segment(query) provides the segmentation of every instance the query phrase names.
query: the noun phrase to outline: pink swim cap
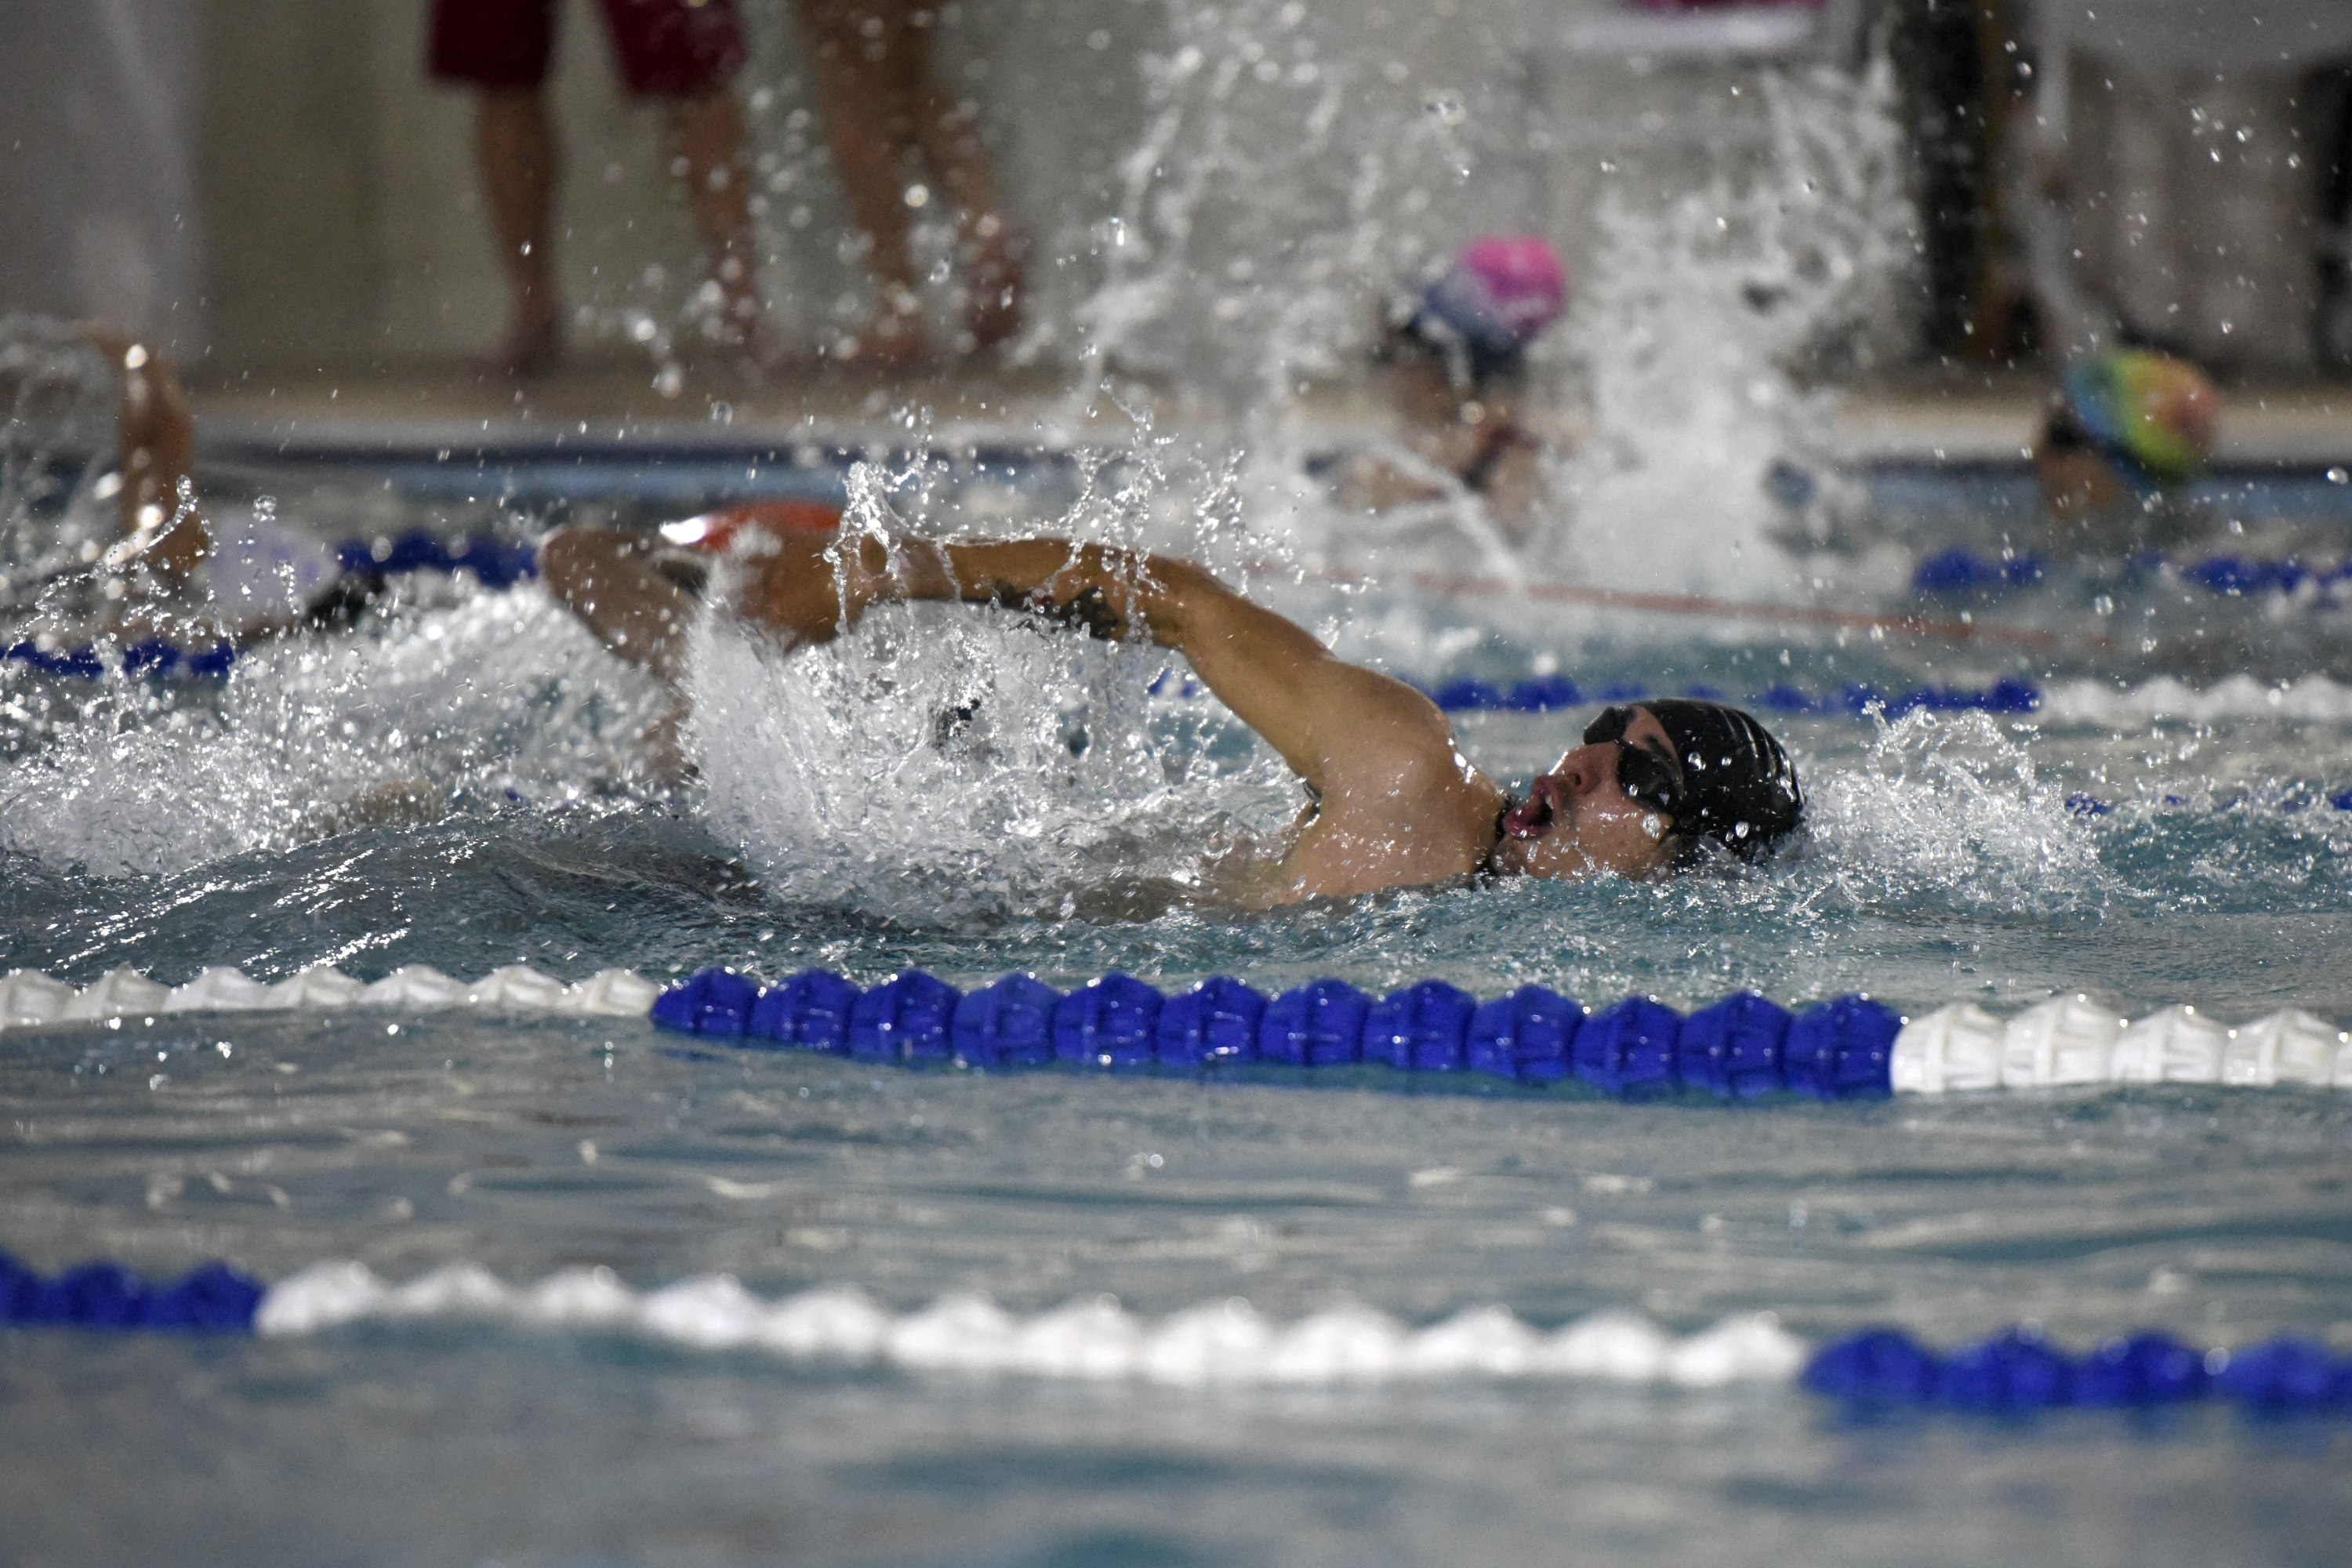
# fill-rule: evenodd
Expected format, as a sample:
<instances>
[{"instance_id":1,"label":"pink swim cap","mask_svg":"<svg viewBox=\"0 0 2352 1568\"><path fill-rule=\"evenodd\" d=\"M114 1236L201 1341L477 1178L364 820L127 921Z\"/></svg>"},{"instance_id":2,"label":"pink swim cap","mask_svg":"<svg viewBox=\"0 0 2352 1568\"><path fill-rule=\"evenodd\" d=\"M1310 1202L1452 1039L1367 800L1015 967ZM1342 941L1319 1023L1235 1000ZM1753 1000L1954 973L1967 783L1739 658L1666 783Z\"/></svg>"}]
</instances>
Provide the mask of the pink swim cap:
<instances>
[{"instance_id":1,"label":"pink swim cap","mask_svg":"<svg viewBox=\"0 0 2352 1568\"><path fill-rule=\"evenodd\" d=\"M1567 292L1567 273L1551 244L1538 236L1481 236L1465 246L1444 273L1424 292L1423 312L1489 353L1507 353L1521 349L1561 313Z\"/></svg>"}]
</instances>

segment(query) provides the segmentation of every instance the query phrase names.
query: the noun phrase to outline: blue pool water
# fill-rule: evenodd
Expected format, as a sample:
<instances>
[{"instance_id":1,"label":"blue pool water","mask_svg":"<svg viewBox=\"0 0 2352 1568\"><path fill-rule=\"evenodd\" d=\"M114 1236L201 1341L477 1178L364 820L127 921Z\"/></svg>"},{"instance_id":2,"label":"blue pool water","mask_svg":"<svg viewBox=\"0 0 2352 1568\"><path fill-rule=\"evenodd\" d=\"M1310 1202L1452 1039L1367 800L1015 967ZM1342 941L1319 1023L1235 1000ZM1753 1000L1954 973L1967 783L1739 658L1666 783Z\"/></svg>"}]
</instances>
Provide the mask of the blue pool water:
<instances>
[{"instance_id":1,"label":"blue pool water","mask_svg":"<svg viewBox=\"0 0 2352 1568\"><path fill-rule=\"evenodd\" d=\"M2217 1346L2299 1329L2352 1351L2352 1101L2336 1090L2171 1085L1842 1104L1618 1104L1585 1093L910 1070L709 1046L631 1019L507 1020L465 1012L147 1016L0 1034L0 1244L43 1269L105 1255L160 1275L222 1257L271 1282L346 1261L395 1284L473 1267L519 1289L587 1268L642 1293L730 1276L762 1301L854 1286L889 1323L931 1325L932 1361L845 1359L444 1305L244 1342L0 1333L7 1510L23 1561L129 1563L196 1552L249 1562L1102 1563L1523 1562L1576 1552L1633 1561L2318 1563L2347 1532L2344 1419L2071 1413L2033 1420L1849 1415L1769 1378L1708 1387L1588 1374L1149 1378L957 1368L955 1300L982 1295L1021 1324L1106 1297L1146 1326L1240 1298L1276 1331L1364 1310L1414 1331L1493 1307L1543 1332L1623 1312L1680 1343L1729 1317L1811 1342L1874 1321L1948 1343L2024 1320L2074 1346L2144 1325ZM968 987L1021 969L1064 988L1115 968L1171 990L1222 971L1270 992L1327 973L1375 992L1434 975L1486 996L1536 982L1598 1005L1638 991L1685 1008L1748 986L1790 1005L1864 990L1911 1014L1965 1000L2004 1013L2069 992L2132 1017L2181 1001L2231 1024L2289 1006L2350 1022L2352 699L2345 609L2326 594L2218 595L2159 566L2063 565L2009 595L1926 606L1867 541L1818 555L1815 607L1958 619L2032 635L2011 642L1750 616L1686 617L1350 579L1297 537L1202 527L1182 508L1101 506L1076 525L1202 551L1358 657L1416 679L1760 693L2032 685L2033 712L1808 713L1780 720L1813 801L1810 839L1759 876L1663 884L1440 889L1252 916L1220 906L1203 851L1272 832L1297 805L1277 766L1154 658L914 611L786 667L716 633L698 650L700 786L670 797L629 784L630 739L656 700L540 595L421 578L350 638L255 652L220 683L76 682L0 663L0 963L87 984L121 965L176 984L215 963L273 981L324 963L366 980L416 963L470 977L518 962L571 981L617 966L656 980L723 963L771 980L819 964L868 984L916 966ZM289 519L332 535L387 525L503 526L493 503L315 471L269 477ZM1584 713L1465 712L1465 748L1500 776L1547 766ZM2319 557L2328 523L2262 515L2229 539Z\"/></svg>"}]
</instances>

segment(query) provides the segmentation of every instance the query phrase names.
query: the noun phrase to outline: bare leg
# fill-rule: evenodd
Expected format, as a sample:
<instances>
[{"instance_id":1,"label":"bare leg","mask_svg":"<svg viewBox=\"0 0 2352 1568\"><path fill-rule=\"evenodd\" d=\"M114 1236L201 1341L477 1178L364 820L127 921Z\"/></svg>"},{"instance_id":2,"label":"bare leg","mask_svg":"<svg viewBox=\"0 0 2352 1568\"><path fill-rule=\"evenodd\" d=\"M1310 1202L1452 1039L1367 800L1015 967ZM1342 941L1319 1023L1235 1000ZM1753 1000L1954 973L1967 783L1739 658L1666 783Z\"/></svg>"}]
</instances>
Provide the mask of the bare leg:
<instances>
[{"instance_id":1,"label":"bare leg","mask_svg":"<svg viewBox=\"0 0 2352 1568\"><path fill-rule=\"evenodd\" d=\"M672 145L683 161L689 205L707 247L712 275L721 289L723 315L731 337L761 366L775 357L759 285L756 241L749 204L750 180L740 104L730 88L723 87L703 97L678 101L669 113Z\"/></svg>"},{"instance_id":2,"label":"bare leg","mask_svg":"<svg viewBox=\"0 0 2352 1568\"><path fill-rule=\"evenodd\" d=\"M555 145L541 93L536 89L485 89L478 110L478 154L501 263L509 287L509 321L507 334L489 364L501 374L525 378L546 370L561 353L561 331L551 245L551 210L558 173Z\"/></svg>"},{"instance_id":3,"label":"bare leg","mask_svg":"<svg viewBox=\"0 0 2352 1568\"><path fill-rule=\"evenodd\" d=\"M976 105L952 99L931 81L927 64L918 96L915 126L928 166L955 211L967 258L965 320L972 348L991 347L1018 331L1024 310L1025 239L1003 216L986 155L978 134ZM928 62L929 34L922 44Z\"/></svg>"},{"instance_id":4,"label":"bare leg","mask_svg":"<svg viewBox=\"0 0 2352 1568\"><path fill-rule=\"evenodd\" d=\"M866 261L882 296L860 342L857 359L900 363L922 353L916 276L909 244L910 220L904 184L907 159L916 147L914 95L928 73L929 12L919 29L912 26L905 0L799 0L799 13L817 58L820 102L830 151L855 222L869 242Z\"/></svg>"}]
</instances>

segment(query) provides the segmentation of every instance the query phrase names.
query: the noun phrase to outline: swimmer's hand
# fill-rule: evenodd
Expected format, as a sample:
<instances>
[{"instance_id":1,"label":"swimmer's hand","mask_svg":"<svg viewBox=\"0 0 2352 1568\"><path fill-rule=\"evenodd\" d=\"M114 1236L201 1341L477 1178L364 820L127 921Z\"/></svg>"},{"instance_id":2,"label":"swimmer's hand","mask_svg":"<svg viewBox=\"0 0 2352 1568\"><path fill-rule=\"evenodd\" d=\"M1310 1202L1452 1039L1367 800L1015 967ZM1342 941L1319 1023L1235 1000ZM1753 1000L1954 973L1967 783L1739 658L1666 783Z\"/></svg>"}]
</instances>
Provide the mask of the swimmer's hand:
<instances>
[{"instance_id":1,"label":"swimmer's hand","mask_svg":"<svg viewBox=\"0 0 2352 1568\"><path fill-rule=\"evenodd\" d=\"M997 586L994 602L1001 607L1080 629L1097 640L1117 641L1128 635L1128 622L1110 604L1100 585L1088 585L1057 602L1049 590L1041 588L1025 593L1007 583Z\"/></svg>"},{"instance_id":2,"label":"swimmer's hand","mask_svg":"<svg viewBox=\"0 0 2352 1568\"><path fill-rule=\"evenodd\" d=\"M129 335L97 325L83 325L76 331L111 360L122 376L118 427L122 539L110 553L110 565L134 563L158 576L167 590L177 591L210 550L210 541L191 479L194 445L194 416L173 367L155 350Z\"/></svg>"}]
</instances>

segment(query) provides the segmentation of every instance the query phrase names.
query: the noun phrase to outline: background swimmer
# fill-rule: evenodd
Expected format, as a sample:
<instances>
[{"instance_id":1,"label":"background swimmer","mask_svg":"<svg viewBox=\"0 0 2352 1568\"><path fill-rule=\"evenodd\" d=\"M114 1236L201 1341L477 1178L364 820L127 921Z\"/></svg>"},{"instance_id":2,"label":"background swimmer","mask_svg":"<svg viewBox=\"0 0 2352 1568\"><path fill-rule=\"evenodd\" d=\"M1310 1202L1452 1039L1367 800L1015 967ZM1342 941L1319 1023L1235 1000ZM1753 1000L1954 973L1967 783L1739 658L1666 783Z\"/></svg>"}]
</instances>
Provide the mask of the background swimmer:
<instances>
[{"instance_id":1,"label":"background swimmer","mask_svg":"<svg viewBox=\"0 0 2352 1568\"><path fill-rule=\"evenodd\" d=\"M1310 795L1277 859L1251 868L1233 893L1242 902L1264 905L1435 884L1476 875L1645 878L1720 854L1756 859L1797 826L1803 804L1793 767L1780 745L1748 714L1708 702L1663 701L1610 710L1518 800L1467 762L1444 713L1416 689L1339 658L1308 633L1184 561L1048 538L950 545L914 536L886 541L809 527L744 528L740 514L702 534L736 537L724 577L712 579L707 559L656 547L641 536L583 528L558 532L541 548L541 578L620 655L679 682L686 637L708 579L725 612L794 647L828 642L883 602L925 600L991 605L1080 627L1099 638L1139 637L1183 654L1204 684L1285 759Z\"/></svg>"},{"instance_id":2,"label":"background swimmer","mask_svg":"<svg viewBox=\"0 0 2352 1568\"><path fill-rule=\"evenodd\" d=\"M97 350L118 380L113 468L92 493L114 498L121 519L118 535L102 549L85 543L79 562L50 540L28 576L0 584L0 637L48 633L81 641L107 636L245 642L300 629L348 625L384 589L381 574L344 573L331 548L257 514L240 517L225 539L199 497L192 474L196 436L190 405L174 368L156 348L116 329L13 318L5 329L12 341L50 356ZM257 596L248 591L258 578L269 591Z\"/></svg>"},{"instance_id":3,"label":"background swimmer","mask_svg":"<svg viewBox=\"0 0 2352 1568\"><path fill-rule=\"evenodd\" d=\"M2186 361L2146 349L2123 349L2086 358L2068 365L2052 393L2044 426L2032 454L2053 547L2066 552L2105 551L2175 542L2198 530L2201 520L2165 504L2182 484L2201 471L2212 450L2221 407L2221 395L2205 374Z\"/></svg>"},{"instance_id":4,"label":"background swimmer","mask_svg":"<svg viewBox=\"0 0 2352 1568\"><path fill-rule=\"evenodd\" d=\"M1390 327L1374 351L1379 388L1399 418L1399 453L1357 455L1342 469L1339 487L1344 505L1371 511L1444 498L1454 486L1481 500L1492 521L1515 543L1524 542L1544 493L1538 462L1543 443L1514 416L1517 399L1525 379L1527 348L1560 313L1566 296L1566 273L1550 244L1538 237L1485 236L1466 245L1444 273L1419 293L1409 314Z\"/></svg>"}]
</instances>

